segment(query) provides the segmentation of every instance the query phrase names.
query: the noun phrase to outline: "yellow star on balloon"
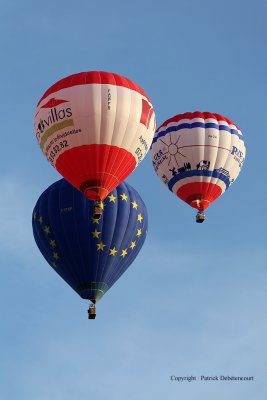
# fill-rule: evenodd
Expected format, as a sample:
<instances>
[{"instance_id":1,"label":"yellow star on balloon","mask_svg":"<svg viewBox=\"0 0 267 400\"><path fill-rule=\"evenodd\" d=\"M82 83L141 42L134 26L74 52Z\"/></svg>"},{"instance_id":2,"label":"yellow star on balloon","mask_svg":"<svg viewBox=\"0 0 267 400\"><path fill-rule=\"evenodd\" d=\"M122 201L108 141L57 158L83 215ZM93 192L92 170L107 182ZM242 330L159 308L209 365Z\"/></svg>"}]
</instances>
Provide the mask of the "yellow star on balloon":
<instances>
[{"instance_id":1,"label":"yellow star on balloon","mask_svg":"<svg viewBox=\"0 0 267 400\"><path fill-rule=\"evenodd\" d=\"M123 249L121 255L123 258L127 255L127 249Z\"/></svg>"},{"instance_id":2,"label":"yellow star on balloon","mask_svg":"<svg viewBox=\"0 0 267 400\"><path fill-rule=\"evenodd\" d=\"M109 249L110 252L109 255L114 256L116 256L114 255L118 252L117 251L115 247L113 249Z\"/></svg>"},{"instance_id":3,"label":"yellow star on balloon","mask_svg":"<svg viewBox=\"0 0 267 400\"><path fill-rule=\"evenodd\" d=\"M91 219L94 225L95 224L99 224L99 219L98 219L91 217Z\"/></svg>"},{"instance_id":4,"label":"yellow star on balloon","mask_svg":"<svg viewBox=\"0 0 267 400\"><path fill-rule=\"evenodd\" d=\"M128 197L124 192L122 195L120 195L122 199L122 200L127 201Z\"/></svg>"},{"instance_id":5,"label":"yellow star on balloon","mask_svg":"<svg viewBox=\"0 0 267 400\"><path fill-rule=\"evenodd\" d=\"M99 236L101 232L99 230L98 232L96 228L94 232L91 232L91 233L94 239L95 238L99 238Z\"/></svg>"},{"instance_id":6,"label":"yellow star on balloon","mask_svg":"<svg viewBox=\"0 0 267 400\"><path fill-rule=\"evenodd\" d=\"M136 236L140 236L142 232L142 229L138 229L137 232Z\"/></svg>"},{"instance_id":7,"label":"yellow star on balloon","mask_svg":"<svg viewBox=\"0 0 267 400\"><path fill-rule=\"evenodd\" d=\"M50 244L52 248L56 247L56 241L54 240L50 240L49 244Z\"/></svg>"},{"instance_id":8,"label":"yellow star on balloon","mask_svg":"<svg viewBox=\"0 0 267 400\"><path fill-rule=\"evenodd\" d=\"M35 211L34 213L34 217L33 215L34 220L36 220L36 216L37 218L36 213Z\"/></svg>"},{"instance_id":9,"label":"yellow star on balloon","mask_svg":"<svg viewBox=\"0 0 267 400\"><path fill-rule=\"evenodd\" d=\"M115 203L116 197L112 194L108 196L110 200L108 201L113 202Z\"/></svg>"},{"instance_id":10,"label":"yellow star on balloon","mask_svg":"<svg viewBox=\"0 0 267 400\"><path fill-rule=\"evenodd\" d=\"M57 266L55 262L53 262L52 265L53 268L57 268Z\"/></svg>"},{"instance_id":11,"label":"yellow star on balloon","mask_svg":"<svg viewBox=\"0 0 267 400\"><path fill-rule=\"evenodd\" d=\"M130 247L131 249L135 249L133 248L136 247L136 241L133 242L132 240Z\"/></svg>"},{"instance_id":12,"label":"yellow star on balloon","mask_svg":"<svg viewBox=\"0 0 267 400\"><path fill-rule=\"evenodd\" d=\"M101 240L101 242L97 244L97 250L100 251L98 250L104 251L104 247L106 246Z\"/></svg>"},{"instance_id":13,"label":"yellow star on balloon","mask_svg":"<svg viewBox=\"0 0 267 400\"><path fill-rule=\"evenodd\" d=\"M38 220L41 225L43 223L43 219L41 215Z\"/></svg>"},{"instance_id":14,"label":"yellow star on balloon","mask_svg":"<svg viewBox=\"0 0 267 400\"><path fill-rule=\"evenodd\" d=\"M132 202L131 203L133 208L136 209L138 208L138 205L135 200Z\"/></svg>"},{"instance_id":15,"label":"yellow star on balloon","mask_svg":"<svg viewBox=\"0 0 267 400\"><path fill-rule=\"evenodd\" d=\"M47 235L51 233L50 231L50 227L46 226L45 225L44 231L46 235L47 233Z\"/></svg>"},{"instance_id":16,"label":"yellow star on balloon","mask_svg":"<svg viewBox=\"0 0 267 400\"><path fill-rule=\"evenodd\" d=\"M54 252L53 254L53 258L55 258L57 260L60 258L57 252Z\"/></svg>"},{"instance_id":17,"label":"yellow star on balloon","mask_svg":"<svg viewBox=\"0 0 267 400\"><path fill-rule=\"evenodd\" d=\"M138 215L138 220L140 223L143 219L142 215L140 212Z\"/></svg>"},{"instance_id":18,"label":"yellow star on balloon","mask_svg":"<svg viewBox=\"0 0 267 400\"><path fill-rule=\"evenodd\" d=\"M103 210L105 206L104 202L102 201L99 203L99 207Z\"/></svg>"}]
</instances>

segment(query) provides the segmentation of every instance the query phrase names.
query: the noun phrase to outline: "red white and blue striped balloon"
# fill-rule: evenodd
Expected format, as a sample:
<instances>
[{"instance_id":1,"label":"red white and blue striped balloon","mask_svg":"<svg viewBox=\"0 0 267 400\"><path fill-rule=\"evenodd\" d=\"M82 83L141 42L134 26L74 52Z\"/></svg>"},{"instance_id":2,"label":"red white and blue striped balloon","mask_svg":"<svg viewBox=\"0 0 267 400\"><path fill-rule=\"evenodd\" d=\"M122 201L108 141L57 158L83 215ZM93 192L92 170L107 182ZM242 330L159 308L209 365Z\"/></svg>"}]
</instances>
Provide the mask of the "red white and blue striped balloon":
<instances>
[{"instance_id":1,"label":"red white and blue striped balloon","mask_svg":"<svg viewBox=\"0 0 267 400\"><path fill-rule=\"evenodd\" d=\"M218 114L207 112L200 112L196 111L177 115L167 120L156 130L151 149L152 162L156 173L165 185L180 198L191 206L202 212L215 200L228 189L238 176L243 165L246 151L242 133L238 127L229 119Z\"/></svg>"},{"instance_id":2,"label":"red white and blue striped balloon","mask_svg":"<svg viewBox=\"0 0 267 400\"><path fill-rule=\"evenodd\" d=\"M58 171L61 175L92 200L102 200L129 175L142 160L150 148L155 130L155 115L150 99L138 85L128 79L114 73L95 71L78 73L67 77L57 82L47 90L38 103L35 118L35 131L40 147L47 159Z\"/></svg>"}]
</instances>

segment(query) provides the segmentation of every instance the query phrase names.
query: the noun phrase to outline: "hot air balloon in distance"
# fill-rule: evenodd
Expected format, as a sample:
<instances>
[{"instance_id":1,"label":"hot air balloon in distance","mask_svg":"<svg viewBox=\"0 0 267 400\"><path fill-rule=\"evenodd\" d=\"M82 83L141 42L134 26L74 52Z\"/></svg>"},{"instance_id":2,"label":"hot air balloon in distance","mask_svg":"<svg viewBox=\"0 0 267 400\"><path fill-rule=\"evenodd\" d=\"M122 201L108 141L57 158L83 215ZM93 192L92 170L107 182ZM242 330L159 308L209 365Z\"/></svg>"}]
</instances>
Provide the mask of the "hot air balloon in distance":
<instances>
[{"instance_id":1,"label":"hot air balloon in distance","mask_svg":"<svg viewBox=\"0 0 267 400\"><path fill-rule=\"evenodd\" d=\"M204 210L230 187L237 178L244 163L246 151L242 132L232 121L225 117L215 113L195 111L177 115L167 120L156 130L151 147L151 155L152 163L156 173L163 183L176 195L192 207L198 210L196 222L202 223L205 219Z\"/></svg>"},{"instance_id":2,"label":"hot air balloon in distance","mask_svg":"<svg viewBox=\"0 0 267 400\"><path fill-rule=\"evenodd\" d=\"M150 147L154 135L156 123L152 104L148 96L137 84L126 78L114 73L98 71L91 71L78 73L64 78L52 85L43 95L37 105L34 124L36 136L42 151L47 159L63 177L80 190L90 199L96 201L96 207L97 213L101 213L98 203L105 199L107 195L127 177L144 158Z\"/></svg>"},{"instance_id":3,"label":"hot air balloon in distance","mask_svg":"<svg viewBox=\"0 0 267 400\"><path fill-rule=\"evenodd\" d=\"M88 311L90 320L94 318L96 313L95 305L100 299L113 285L129 267L139 253L146 237L148 220L146 206L137 191L132 187L124 182L111 192L101 204L105 211L101 219L94 219L92 212L94 201L89 200L79 191L65 180L61 179L45 190L39 198L34 208L32 222L34 239L41 253L54 270L84 299L88 299L92 302Z\"/></svg>"}]
</instances>

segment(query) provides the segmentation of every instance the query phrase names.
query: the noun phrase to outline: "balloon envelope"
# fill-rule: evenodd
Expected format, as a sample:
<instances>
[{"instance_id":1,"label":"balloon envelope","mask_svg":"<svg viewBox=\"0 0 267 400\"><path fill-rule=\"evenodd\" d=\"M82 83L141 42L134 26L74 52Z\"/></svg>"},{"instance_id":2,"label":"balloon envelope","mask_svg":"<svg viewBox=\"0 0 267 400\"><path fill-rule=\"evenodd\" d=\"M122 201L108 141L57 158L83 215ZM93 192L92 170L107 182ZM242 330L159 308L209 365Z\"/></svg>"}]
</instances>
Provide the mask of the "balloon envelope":
<instances>
[{"instance_id":1,"label":"balloon envelope","mask_svg":"<svg viewBox=\"0 0 267 400\"><path fill-rule=\"evenodd\" d=\"M230 120L218 114L206 112L189 112L177 115L164 122L156 131L151 148L151 158L156 173L165 185L180 198L192 207L196 208L200 211L204 210L226 190L236 179L243 165L246 151L242 133L238 127Z\"/></svg>"},{"instance_id":2,"label":"balloon envelope","mask_svg":"<svg viewBox=\"0 0 267 400\"><path fill-rule=\"evenodd\" d=\"M36 135L41 149L47 159L61 174L67 180L93 200L102 200L132 172L145 156L151 144L155 129L155 115L150 99L140 87L128 79L114 73L95 71L83 72L69 76L57 82L47 90L40 100L37 106L34 123Z\"/></svg>"},{"instance_id":3,"label":"balloon envelope","mask_svg":"<svg viewBox=\"0 0 267 400\"><path fill-rule=\"evenodd\" d=\"M93 201L88 200L84 195L62 178L45 190L38 200L34 209L32 221L34 238L39 249L47 261L52 267L82 298L97 302L104 294L120 277L135 259L145 240L147 229L147 211L143 201L135 189L125 183L120 184L117 188L110 193L101 205L104 209L101 220L92 218Z\"/></svg>"}]
</instances>

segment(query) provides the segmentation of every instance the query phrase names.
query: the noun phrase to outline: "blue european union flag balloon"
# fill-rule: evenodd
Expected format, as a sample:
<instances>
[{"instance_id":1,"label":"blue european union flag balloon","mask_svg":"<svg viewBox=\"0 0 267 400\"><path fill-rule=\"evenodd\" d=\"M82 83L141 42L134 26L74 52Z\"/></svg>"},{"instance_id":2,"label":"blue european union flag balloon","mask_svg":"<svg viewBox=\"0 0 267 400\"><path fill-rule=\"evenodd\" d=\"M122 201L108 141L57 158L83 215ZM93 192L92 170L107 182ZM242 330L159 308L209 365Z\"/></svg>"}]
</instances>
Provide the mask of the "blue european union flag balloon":
<instances>
[{"instance_id":1,"label":"blue european union flag balloon","mask_svg":"<svg viewBox=\"0 0 267 400\"><path fill-rule=\"evenodd\" d=\"M94 202L87 199L84 195L65 180L61 179L44 191L38 200L33 212L33 232L36 244L47 261L52 267L82 298L87 299L95 303L105 294L127 269L137 256L146 238L148 220L146 206L137 191L132 187L124 182L111 192L100 205L104 212L100 220L93 217Z\"/></svg>"}]
</instances>

